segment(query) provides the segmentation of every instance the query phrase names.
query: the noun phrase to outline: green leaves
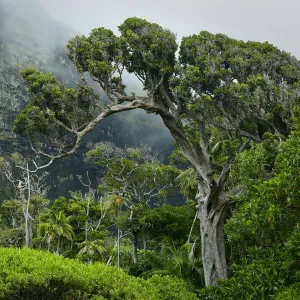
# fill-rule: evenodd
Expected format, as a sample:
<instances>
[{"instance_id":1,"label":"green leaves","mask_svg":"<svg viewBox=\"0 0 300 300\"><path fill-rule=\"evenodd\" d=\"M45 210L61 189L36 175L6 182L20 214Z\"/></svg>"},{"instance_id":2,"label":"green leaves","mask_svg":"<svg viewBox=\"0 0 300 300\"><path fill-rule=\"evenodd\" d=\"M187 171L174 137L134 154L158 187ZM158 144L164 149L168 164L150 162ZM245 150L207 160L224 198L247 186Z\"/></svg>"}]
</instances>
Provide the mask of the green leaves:
<instances>
[{"instance_id":1,"label":"green leaves","mask_svg":"<svg viewBox=\"0 0 300 300\"><path fill-rule=\"evenodd\" d=\"M85 85L78 85L76 89L67 88L61 83L50 73L45 73L32 69L26 69L20 72L32 97L29 103L21 113L16 118L13 125L13 129L16 133L23 134L28 133L32 136L37 135L47 136L52 135L58 137L64 133L76 130L84 125L92 118L93 108L95 104L98 100L98 96L94 94L93 90Z\"/></svg>"},{"instance_id":2,"label":"green leaves","mask_svg":"<svg viewBox=\"0 0 300 300\"><path fill-rule=\"evenodd\" d=\"M207 299L220 300L227 299L231 300L238 299L274 299L276 294L277 294L283 289L285 281L287 269L287 265L284 259L284 252L280 249L269 249L265 250L261 248L254 248L249 251L247 257L238 264L233 264L230 268L233 274L232 278L219 281L217 287L209 287L199 291L199 299Z\"/></svg>"},{"instance_id":3,"label":"green leaves","mask_svg":"<svg viewBox=\"0 0 300 300\"><path fill-rule=\"evenodd\" d=\"M72 226L69 224L70 220L70 217L66 217L64 213L61 211L57 212L51 211L50 210L48 223L42 223L40 229L47 233L51 236L51 240L53 240L58 237L64 237L70 241L72 240L73 232Z\"/></svg>"},{"instance_id":4,"label":"green leaves","mask_svg":"<svg viewBox=\"0 0 300 300\"><path fill-rule=\"evenodd\" d=\"M51 129L49 125L50 125L51 121L51 116L48 117L38 106L32 106L28 105L17 117L14 122L13 127L13 131L18 134L26 134L24 133L34 134L38 132L42 134L48 135L50 133Z\"/></svg>"},{"instance_id":5,"label":"green leaves","mask_svg":"<svg viewBox=\"0 0 300 300\"><path fill-rule=\"evenodd\" d=\"M93 30L88 37L82 36L77 36L69 41L67 47L68 51L67 55L80 73L88 72L94 80L100 83L101 87L108 90L112 88L123 92L125 87L120 80L124 66L129 73L135 73L140 79L144 81L146 89L150 81L158 82L161 78L161 74L171 75L175 62L175 54L177 47L174 35L168 30L164 29L158 25L138 18L128 18L119 28L122 37L116 37L112 31L104 28L97 28Z\"/></svg>"},{"instance_id":6,"label":"green leaves","mask_svg":"<svg viewBox=\"0 0 300 300\"><path fill-rule=\"evenodd\" d=\"M223 298L232 299L223 293L226 285L229 293L243 289L249 284L249 290L246 295L258 295L253 297L259 298L260 290L266 299L273 299L275 294L279 292L286 285L296 282L299 278L299 254L299 225L299 216L298 211L300 202L299 185L299 169L298 165L299 155L299 120L295 119L295 129L284 142L271 134L265 135L265 139L260 145L251 145L250 149L238 155L233 168L233 176L237 176L238 181L243 187L245 193L239 197L236 207L232 216L226 223L225 228L227 239L231 246L231 261L243 257L242 265L246 262L246 258L254 253L249 254L249 248L260 246L256 253L258 258L267 251L271 252L279 251L272 256L268 257L265 262L259 259L246 264L247 271L241 272L241 266L236 266L237 274L228 281L221 283L219 291ZM248 278L246 282L241 281L240 275ZM281 267L285 269L282 274ZM257 282L254 275L258 278Z\"/></svg>"},{"instance_id":7,"label":"green leaves","mask_svg":"<svg viewBox=\"0 0 300 300\"><path fill-rule=\"evenodd\" d=\"M181 172L180 173L176 178L176 182L180 185L180 189L184 196L188 198L186 199L194 199L196 195L197 191L198 183L196 179L196 173L194 169L192 167Z\"/></svg>"},{"instance_id":8,"label":"green leaves","mask_svg":"<svg viewBox=\"0 0 300 300\"><path fill-rule=\"evenodd\" d=\"M121 36L124 64L129 72L136 74L145 80L155 76L158 76L163 73L168 74L172 73L175 62L175 54L177 46L174 34L158 25L138 18L128 18L119 28Z\"/></svg>"},{"instance_id":9,"label":"green leaves","mask_svg":"<svg viewBox=\"0 0 300 300\"><path fill-rule=\"evenodd\" d=\"M166 276L155 275L148 280L149 285L153 287L157 292L157 295L160 295L160 299L169 300L179 300L183 299L188 300L195 300L197 299L196 295L192 293L187 291L185 283L181 280L177 279L176 277Z\"/></svg>"},{"instance_id":10,"label":"green leaves","mask_svg":"<svg viewBox=\"0 0 300 300\"><path fill-rule=\"evenodd\" d=\"M165 300L182 299L193 300L197 299L196 295L188 291L184 282L176 278L169 276L166 277L155 275L148 281L138 278L130 276L123 271L113 267L98 263L85 265L75 260L66 259L61 256L40 251L24 249L10 249L0 248L0 299L13 299L20 300L25 298L33 300L45 299L48 300L56 298L65 300L70 299L78 300L93 299L113 299L117 300L130 299L142 300L146 299L153 300Z\"/></svg>"},{"instance_id":11,"label":"green leaves","mask_svg":"<svg viewBox=\"0 0 300 300\"><path fill-rule=\"evenodd\" d=\"M68 50L67 54L69 58L74 64L77 69L82 73L89 72L89 74L104 86L108 84L112 78L113 74L118 71L121 57L120 54L120 43L119 38L114 35L112 31L101 27L103 28L97 28L93 30L88 37L82 36L77 36L69 41L67 45Z\"/></svg>"},{"instance_id":12,"label":"green leaves","mask_svg":"<svg viewBox=\"0 0 300 300\"><path fill-rule=\"evenodd\" d=\"M229 128L235 131L243 130L257 137L261 138L264 132L269 131L273 132L277 131L286 135L292 124L291 120L292 114L291 109L295 104L295 94L299 92L300 64L296 59L287 53L267 43L249 42L238 41L221 34L214 35L204 31L199 34L183 38L180 48L179 63L176 69L177 73L175 77L171 79L171 85L174 92L185 101L187 110L192 113L184 116L190 120L205 119L208 124L217 124L222 128Z\"/></svg>"},{"instance_id":13,"label":"green leaves","mask_svg":"<svg viewBox=\"0 0 300 300\"><path fill-rule=\"evenodd\" d=\"M102 193L109 193L122 194L125 192L130 203L148 203L153 196L165 200L167 196L174 191L174 181L179 171L175 168L161 164L158 160L157 156L149 147L131 148L121 149L110 143L99 143L96 147L88 152L86 158L87 162L100 165L106 167L106 173L99 188Z\"/></svg>"},{"instance_id":14,"label":"green leaves","mask_svg":"<svg viewBox=\"0 0 300 300\"><path fill-rule=\"evenodd\" d=\"M55 298L60 299L90 299L93 297L104 297L101 299L158 299L153 288L149 289L149 285L145 282L129 276L120 270L100 264L90 265L84 265L77 261L65 259L60 256L38 251L31 251L24 249L0 249L1 255L0 267L2 271L0 275L0 298L5 299L24 299L24 297L34 300L37 299L51 299Z\"/></svg>"}]
</instances>

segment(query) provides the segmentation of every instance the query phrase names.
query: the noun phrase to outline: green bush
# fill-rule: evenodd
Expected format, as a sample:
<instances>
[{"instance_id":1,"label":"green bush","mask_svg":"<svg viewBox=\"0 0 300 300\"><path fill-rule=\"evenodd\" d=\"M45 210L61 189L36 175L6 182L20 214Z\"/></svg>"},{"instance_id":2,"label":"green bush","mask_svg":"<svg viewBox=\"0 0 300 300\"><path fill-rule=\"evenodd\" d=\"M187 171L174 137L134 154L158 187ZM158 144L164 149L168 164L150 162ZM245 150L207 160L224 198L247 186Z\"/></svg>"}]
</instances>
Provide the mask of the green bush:
<instances>
[{"instance_id":1,"label":"green bush","mask_svg":"<svg viewBox=\"0 0 300 300\"><path fill-rule=\"evenodd\" d=\"M64 258L58 255L40 251L26 249L0 248L0 299L11 300L27 299L34 300L48 300L52 299L69 300L77 300L92 299L96 300L111 299L142 299L159 299L163 300L172 299L196 299L194 295L186 290L183 283L173 278L154 277L148 281L130 276L123 271L100 263L89 265L85 265L75 260ZM187 295L183 298L176 298L177 297L172 295ZM170 290L168 294L165 291Z\"/></svg>"},{"instance_id":2,"label":"green bush","mask_svg":"<svg viewBox=\"0 0 300 300\"><path fill-rule=\"evenodd\" d=\"M286 276L289 264L285 261L282 252L278 249L277 253L274 251L264 250L257 248L248 251L248 257L242 260L240 264L233 264L230 268L233 273L233 278L218 281L218 285L214 287L209 287L199 290L199 298L205 300L224 300L249 299L253 300L270 299L274 299L276 295L284 289Z\"/></svg>"},{"instance_id":3,"label":"green bush","mask_svg":"<svg viewBox=\"0 0 300 300\"><path fill-rule=\"evenodd\" d=\"M191 293L192 292L187 291L185 282L175 277L167 276L154 275L147 281L155 292L158 298L156 299L169 300L196 300L198 299L195 294Z\"/></svg>"},{"instance_id":4,"label":"green bush","mask_svg":"<svg viewBox=\"0 0 300 300\"><path fill-rule=\"evenodd\" d=\"M0 299L28 299L32 300L37 299L89 299L93 296L101 296L105 299L156 299L154 292L148 290L140 279L131 277L122 271L112 267L107 267L103 264L85 265L77 261L64 258L58 255L26 249L11 249L1 248L0 253Z\"/></svg>"},{"instance_id":5,"label":"green bush","mask_svg":"<svg viewBox=\"0 0 300 300\"><path fill-rule=\"evenodd\" d=\"M279 300L300 300L300 282L297 283L291 286L287 289L285 290L281 293L274 299Z\"/></svg>"}]
</instances>

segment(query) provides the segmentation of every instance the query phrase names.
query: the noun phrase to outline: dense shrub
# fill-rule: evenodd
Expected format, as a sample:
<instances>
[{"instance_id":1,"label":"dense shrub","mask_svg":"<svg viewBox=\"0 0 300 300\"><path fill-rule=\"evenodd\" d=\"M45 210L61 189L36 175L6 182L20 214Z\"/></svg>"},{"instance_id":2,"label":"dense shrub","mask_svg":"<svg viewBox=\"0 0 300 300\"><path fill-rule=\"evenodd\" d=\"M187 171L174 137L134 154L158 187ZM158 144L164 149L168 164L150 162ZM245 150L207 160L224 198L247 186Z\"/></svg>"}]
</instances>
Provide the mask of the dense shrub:
<instances>
[{"instance_id":1,"label":"dense shrub","mask_svg":"<svg viewBox=\"0 0 300 300\"><path fill-rule=\"evenodd\" d=\"M154 293L146 289L140 280L130 277L122 271L112 267L106 267L102 264L86 265L80 263L74 260L66 259L60 256L44 252L25 249L6 249L0 249L0 299L71 299L90 299L92 295L97 295L112 299L155 299Z\"/></svg>"},{"instance_id":2,"label":"dense shrub","mask_svg":"<svg viewBox=\"0 0 300 300\"><path fill-rule=\"evenodd\" d=\"M268 299L274 299L276 295L285 288L285 281L287 274L289 263L285 260L284 253L277 248L277 251L269 250L265 250L257 248L249 250L246 258L242 259L239 264L233 264L230 268L233 274L233 276L229 279L219 280L217 287L209 287L199 290L199 298L205 300L222 300L251 299L255 300Z\"/></svg>"},{"instance_id":3,"label":"dense shrub","mask_svg":"<svg viewBox=\"0 0 300 300\"><path fill-rule=\"evenodd\" d=\"M96 300L105 299L151 299L158 299L165 300L172 299L197 299L194 295L186 290L183 283L170 277L165 278L157 276L148 281L130 276L123 271L119 270L115 267L109 267L99 263L91 265L85 265L77 261L64 258L61 256L40 251L25 249L0 248L0 299L11 300L26 299L34 300L67 299L77 300L92 299ZM182 298L178 298L177 295L183 295Z\"/></svg>"},{"instance_id":4,"label":"dense shrub","mask_svg":"<svg viewBox=\"0 0 300 300\"><path fill-rule=\"evenodd\" d=\"M298 282L287 289L285 290L281 293L274 299L278 300L300 300L300 282Z\"/></svg>"},{"instance_id":5,"label":"dense shrub","mask_svg":"<svg viewBox=\"0 0 300 300\"><path fill-rule=\"evenodd\" d=\"M199 299L192 293L187 291L186 288L186 284L181 280L175 277L154 275L148 281L148 282L153 290L155 291L158 298L156 299L173 300L194 300Z\"/></svg>"}]
</instances>

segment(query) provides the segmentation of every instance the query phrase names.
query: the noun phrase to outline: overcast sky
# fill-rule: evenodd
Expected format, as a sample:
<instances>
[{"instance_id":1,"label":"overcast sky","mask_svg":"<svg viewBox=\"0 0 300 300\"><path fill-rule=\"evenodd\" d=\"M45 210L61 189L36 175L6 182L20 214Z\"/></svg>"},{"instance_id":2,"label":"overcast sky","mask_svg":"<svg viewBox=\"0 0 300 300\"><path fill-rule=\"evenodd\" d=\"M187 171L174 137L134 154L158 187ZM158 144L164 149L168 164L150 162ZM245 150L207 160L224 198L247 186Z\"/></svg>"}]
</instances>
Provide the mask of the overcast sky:
<instances>
[{"instance_id":1,"label":"overcast sky","mask_svg":"<svg viewBox=\"0 0 300 300\"><path fill-rule=\"evenodd\" d=\"M117 27L128 17L134 16L144 18L168 28L177 34L178 38L205 30L215 33L224 33L234 38L246 40L268 41L300 58L300 0L177 0L111 0L107 1L101 0L35 0L41 3L54 18L69 25L79 32L87 35L94 27L107 27L117 32Z\"/></svg>"}]
</instances>

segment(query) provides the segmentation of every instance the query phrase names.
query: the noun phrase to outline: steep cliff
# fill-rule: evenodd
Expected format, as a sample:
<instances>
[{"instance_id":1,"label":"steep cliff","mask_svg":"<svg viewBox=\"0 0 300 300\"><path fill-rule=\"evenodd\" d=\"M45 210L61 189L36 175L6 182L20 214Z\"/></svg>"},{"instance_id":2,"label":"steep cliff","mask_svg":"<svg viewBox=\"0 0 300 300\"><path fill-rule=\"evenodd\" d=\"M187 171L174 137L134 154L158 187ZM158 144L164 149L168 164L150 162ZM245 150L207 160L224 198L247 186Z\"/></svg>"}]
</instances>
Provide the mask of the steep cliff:
<instances>
[{"instance_id":1,"label":"steep cliff","mask_svg":"<svg viewBox=\"0 0 300 300\"><path fill-rule=\"evenodd\" d=\"M43 71L51 71L63 81L71 83L69 74L64 66L60 64L59 59L64 53L64 48L69 38L77 34L71 28L52 20L45 10L33 0L0 0L0 155L7 155L15 151L21 152L30 155L27 138L16 137L12 130L12 123L18 113L26 104L28 96L19 73L22 68L33 67ZM77 190L79 182L74 175L86 173L87 168L83 162L83 155L88 149L88 145L94 142L102 140L109 140L121 146L143 144L151 144L156 148L160 148L166 157L170 152L172 147L172 139L159 118L141 112L132 112L111 117L100 125L96 130L86 138L79 152L72 157L54 163L50 170L49 181L51 188L49 194L51 198L67 194L69 190ZM95 183L100 174L92 174ZM131 79L131 87L136 89Z\"/></svg>"},{"instance_id":2,"label":"steep cliff","mask_svg":"<svg viewBox=\"0 0 300 300\"><path fill-rule=\"evenodd\" d=\"M60 24L53 22L44 10L32 1L0 0L0 102L0 140L15 138L15 136L12 132L12 123L16 115L25 104L28 96L26 92L19 74L21 68L34 67L43 70L56 70L56 72L64 72L63 67L58 64L58 53L64 53L64 47L69 37L75 34L71 30Z\"/></svg>"}]
</instances>

